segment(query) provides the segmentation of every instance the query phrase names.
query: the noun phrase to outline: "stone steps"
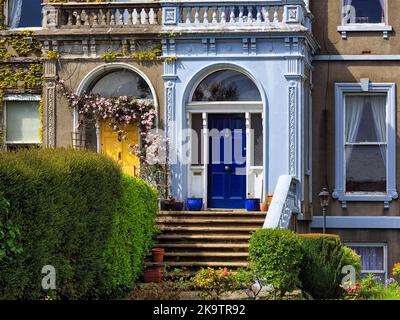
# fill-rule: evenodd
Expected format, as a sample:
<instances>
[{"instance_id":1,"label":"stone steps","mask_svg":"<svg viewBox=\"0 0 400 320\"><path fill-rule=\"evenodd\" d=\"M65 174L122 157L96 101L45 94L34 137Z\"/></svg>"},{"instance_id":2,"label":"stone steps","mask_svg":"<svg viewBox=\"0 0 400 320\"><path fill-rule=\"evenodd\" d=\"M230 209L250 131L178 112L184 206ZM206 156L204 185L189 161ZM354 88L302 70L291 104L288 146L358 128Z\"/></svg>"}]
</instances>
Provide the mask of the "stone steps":
<instances>
[{"instance_id":1,"label":"stone steps","mask_svg":"<svg viewBox=\"0 0 400 320\"><path fill-rule=\"evenodd\" d=\"M181 268L194 271L200 268L212 267L216 268L221 267L225 267L235 269L239 267L245 267L247 264L248 252L248 243L252 231L262 228L265 218L265 213L257 212L248 212L241 210L209 210L200 212L182 211L164 211L160 212L157 218L157 222L158 226L161 231L157 238L156 247L161 247L165 249L164 265L169 269L174 268ZM150 262L149 265L155 265Z\"/></svg>"}]
</instances>

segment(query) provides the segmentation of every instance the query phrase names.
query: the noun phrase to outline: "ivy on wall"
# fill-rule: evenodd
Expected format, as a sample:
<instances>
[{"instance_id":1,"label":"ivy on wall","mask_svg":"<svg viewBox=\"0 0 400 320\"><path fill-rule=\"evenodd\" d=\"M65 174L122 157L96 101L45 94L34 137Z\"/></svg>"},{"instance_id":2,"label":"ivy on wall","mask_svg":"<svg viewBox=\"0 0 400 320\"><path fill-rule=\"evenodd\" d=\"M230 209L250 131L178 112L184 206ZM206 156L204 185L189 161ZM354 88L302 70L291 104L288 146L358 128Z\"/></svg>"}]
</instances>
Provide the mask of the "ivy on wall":
<instances>
[{"instance_id":1,"label":"ivy on wall","mask_svg":"<svg viewBox=\"0 0 400 320\"><path fill-rule=\"evenodd\" d=\"M4 1L6 0L0 0L0 30L4 29L5 20L4 17L5 19L4 12Z\"/></svg>"},{"instance_id":2,"label":"ivy on wall","mask_svg":"<svg viewBox=\"0 0 400 320\"><path fill-rule=\"evenodd\" d=\"M0 0L0 25L3 30L0 40L0 113L2 113L4 104L3 102L4 96L7 92L12 93L29 93L41 91L42 85L43 66L39 59L41 54L41 45L34 35L33 31L9 32L4 31L4 0ZM4 128L0 125L0 148L4 140Z\"/></svg>"}]
</instances>

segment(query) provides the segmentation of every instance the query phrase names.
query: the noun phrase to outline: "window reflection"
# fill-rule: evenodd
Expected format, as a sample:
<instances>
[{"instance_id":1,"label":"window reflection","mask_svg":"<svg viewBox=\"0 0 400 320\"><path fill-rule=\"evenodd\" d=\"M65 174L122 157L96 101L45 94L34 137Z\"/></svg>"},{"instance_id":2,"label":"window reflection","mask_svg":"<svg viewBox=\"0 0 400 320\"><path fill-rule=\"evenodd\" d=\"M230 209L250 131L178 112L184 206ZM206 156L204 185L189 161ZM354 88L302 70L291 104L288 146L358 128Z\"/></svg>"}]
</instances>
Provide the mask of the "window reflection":
<instances>
[{"instance_id":1,"label":"window reflection","mask_svg":"<svg viewBox=\"0 0 400 320\"><path fill-rule=\"evenodd\" d=\"M14 28L39 27L41 26L42 16L42 5L41 7L42 0L8 0L8 26L13 29Z\"/></svg>"},{"instance_id":2,"label":"window reflection","mask_svg":"<svg viewBox=\"0 0 400 320\"><path fill-rule=\"evenodd\" d=\"M261 97L259 92L253 81L244 75L238 72L229 70L215 72L206 77L198 86L193 94L192 101L202 101L206 102L219 101L261 101Z\"/></svg>"},{"instance_id":3,"label":"window reflection","mask_svg":"<svg viewBox=\"0 0 400 320\"><path fill-rule=\"evenodd\" d=\"M113 71L103 76L95 82L90 91L94 93L109 97L128 96L132 96L143 99L152 99L152 94L150 89L146 82L142 77L135 73L129 70L119 70L117 71Z\"/></svg>"}]
</instances>

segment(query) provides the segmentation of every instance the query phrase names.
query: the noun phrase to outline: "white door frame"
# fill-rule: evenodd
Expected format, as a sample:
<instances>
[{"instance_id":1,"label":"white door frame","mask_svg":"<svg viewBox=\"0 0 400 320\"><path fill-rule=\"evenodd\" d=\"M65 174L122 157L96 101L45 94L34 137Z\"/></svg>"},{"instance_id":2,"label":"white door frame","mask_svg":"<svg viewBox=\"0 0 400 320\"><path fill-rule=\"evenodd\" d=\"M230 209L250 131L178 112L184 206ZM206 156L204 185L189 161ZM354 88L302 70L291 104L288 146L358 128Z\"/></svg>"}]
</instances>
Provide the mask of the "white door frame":
<instances>
[{"instance_id":1,"label":"white door frame","mask_svg":"<svg viewBox=\"0 0 400 320\"><path fill-rule=\"evenodd\" d=\"M202 170L202 180L203 186L202 191L203 203L203 207L206 211L208 208L208 177L209 147L208 138L209 134L208 129L208 114L228 114L239 113L245 115L245 123L246 137L246 197L249 190L250 178L250 173L255 169L261 169L251 165L251 156L253 152L251 144L251 138L250 134L251 124L251 113L260 113L263 118L263 102L231 102L227 103L223 102L206 102L204 103L188 103L186 106L186 116L188 128L192 128L192 119L191 114L202 114L203 134L203 165L195 167L188 163L187 174L187 185L188 191L191 191L192 186L191 182L192 176L191 171L196 170ZM265 139L265 130L263 126L263 139ZM191 193L187 193L190 197Z\"/></svg>"}]
</instances>

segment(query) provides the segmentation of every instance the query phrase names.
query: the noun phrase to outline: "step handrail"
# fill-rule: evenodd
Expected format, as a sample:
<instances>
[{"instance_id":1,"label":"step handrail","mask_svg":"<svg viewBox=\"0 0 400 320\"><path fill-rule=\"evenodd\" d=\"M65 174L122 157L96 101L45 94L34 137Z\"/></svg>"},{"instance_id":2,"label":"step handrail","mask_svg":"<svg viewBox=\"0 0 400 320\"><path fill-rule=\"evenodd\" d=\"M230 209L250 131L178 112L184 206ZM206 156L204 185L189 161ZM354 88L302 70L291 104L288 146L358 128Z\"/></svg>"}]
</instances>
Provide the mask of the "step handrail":
<instances>
[{"instance_id":1,"label":"step handrail","mask_svg":"<svg viewBox=\"0 0 400 320\"><path fill-rule=\"evenodd\" d=\"M297 215L301 213L300 206L300 202L299 189L300 183L298 179L291 175L281 175L278 180L273 196L272 201L269 207L264 223L263 228L278 228L288 229L292 214L296 214Z\"/></svg>"}]
</instances>

